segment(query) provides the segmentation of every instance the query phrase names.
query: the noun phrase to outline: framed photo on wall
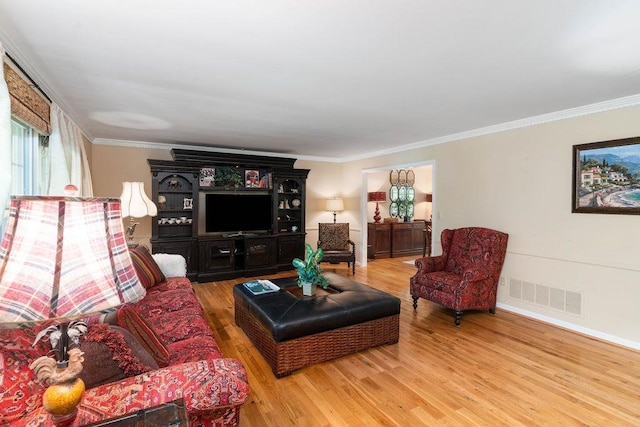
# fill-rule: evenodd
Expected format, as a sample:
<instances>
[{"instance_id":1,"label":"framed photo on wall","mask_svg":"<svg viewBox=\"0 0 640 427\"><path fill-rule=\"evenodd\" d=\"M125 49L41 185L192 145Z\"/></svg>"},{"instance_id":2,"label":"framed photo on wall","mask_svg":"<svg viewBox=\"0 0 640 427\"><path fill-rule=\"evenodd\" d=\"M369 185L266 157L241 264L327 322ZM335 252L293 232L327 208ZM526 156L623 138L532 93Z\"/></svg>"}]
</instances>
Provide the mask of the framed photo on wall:
<instances>
[{"instance_id":1,"label":"framed photo on wall","mask_svg":"<svg viewBox=\"0 0 640 427\"><path fill-rule=\"evenodd\" d=\"M572 213L625 214L640 215L640 137L628 138L577 145L573 145L573 166Z\"/></svg>"}]
</instances>

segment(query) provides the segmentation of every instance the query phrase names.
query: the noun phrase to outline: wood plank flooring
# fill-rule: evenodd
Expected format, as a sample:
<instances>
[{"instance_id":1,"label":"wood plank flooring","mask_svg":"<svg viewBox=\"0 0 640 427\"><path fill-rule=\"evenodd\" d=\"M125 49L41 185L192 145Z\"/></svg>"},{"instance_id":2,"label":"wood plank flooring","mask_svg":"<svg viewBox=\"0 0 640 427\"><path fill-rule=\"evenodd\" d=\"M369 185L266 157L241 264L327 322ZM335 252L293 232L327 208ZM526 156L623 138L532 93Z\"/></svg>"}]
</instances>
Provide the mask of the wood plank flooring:
<instances>
[{"instance_id":1,"label":"wood plank flooring","mask_svg":"<svg viewBox=\"0 0 640 427\"><path fill-rule=\"evenodd\" d=\"M402 262L413 258L395 258L370 261L366 268L357 267L354 279L397 296L402 300L399 343L375 348L295 371L291 376L276 379L265 361L234 321L232 286L249 278L193 285L224 355L241 360L247 369L252 394L241 410L241 426L490 426L640 426L640 353L498 309L495 317L483 312L465 313L460 328L455 328L453 313L430 301L420 300L417 312L413 310L408 289L409 278L415 273L415 267ZM326 270L351 277L345 264L336 265L322 264ZM296 274L291 271L263 278L287 277Z\"/></svg>"}]
</instances>

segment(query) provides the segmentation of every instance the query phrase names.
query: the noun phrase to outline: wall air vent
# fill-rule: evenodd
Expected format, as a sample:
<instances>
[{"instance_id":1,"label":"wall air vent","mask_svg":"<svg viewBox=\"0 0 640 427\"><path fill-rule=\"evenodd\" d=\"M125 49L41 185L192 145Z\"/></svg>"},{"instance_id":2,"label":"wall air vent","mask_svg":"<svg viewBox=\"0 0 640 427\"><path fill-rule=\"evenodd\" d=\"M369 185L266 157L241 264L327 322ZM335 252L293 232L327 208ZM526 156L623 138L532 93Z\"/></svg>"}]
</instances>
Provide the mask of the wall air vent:
<instances>
[{"instance_id":1,"label":"wall air vent","mask_svg":"<svg viewBox=\"0 0 640 427\"><path fill-rule=\"evenodd\" d=\"M540 284L537 284L513 278L508 278L508 292L509 298L545 307L575 315L582 316L582 293Z\"/></svg>"}]
</instances>

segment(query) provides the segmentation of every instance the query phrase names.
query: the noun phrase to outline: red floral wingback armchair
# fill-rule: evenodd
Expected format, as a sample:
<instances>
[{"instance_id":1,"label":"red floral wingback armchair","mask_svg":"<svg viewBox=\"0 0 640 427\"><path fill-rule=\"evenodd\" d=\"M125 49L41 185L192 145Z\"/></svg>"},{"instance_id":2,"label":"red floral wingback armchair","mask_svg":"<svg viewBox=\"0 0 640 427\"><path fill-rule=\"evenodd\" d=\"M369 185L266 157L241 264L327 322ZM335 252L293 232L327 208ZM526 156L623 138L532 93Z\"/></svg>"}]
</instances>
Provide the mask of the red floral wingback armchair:
<instances>
[{"instance_id":1,"label":"red floral wingback armchair","mask_svg":"<svg viewBox=\"0 0 640 427\"><path fill-rule=\"evenodd\" d=\"M455 323L458 327L464 310L488 310L491 314L495 313L497 287L507 248L508 234L499 231L478 227L442 230L441 239L443 254L439 256L419 258L414 262L419 271L410 279L410 293L413 299L413 308L417 309L418 298L422 298L436 302L455 311Z\"/></svg>"}]
</instances>

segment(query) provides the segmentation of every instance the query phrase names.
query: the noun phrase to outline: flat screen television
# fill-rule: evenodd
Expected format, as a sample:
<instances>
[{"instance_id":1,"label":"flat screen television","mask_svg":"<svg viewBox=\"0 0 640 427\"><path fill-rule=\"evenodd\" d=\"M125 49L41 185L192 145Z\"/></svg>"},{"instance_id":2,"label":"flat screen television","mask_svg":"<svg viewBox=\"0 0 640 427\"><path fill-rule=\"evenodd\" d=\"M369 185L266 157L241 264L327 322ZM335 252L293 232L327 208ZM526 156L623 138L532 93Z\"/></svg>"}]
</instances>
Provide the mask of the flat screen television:
<instances>
[{"instance_id":1,"label":"flat screen television","mask_svg":"<svg viewBox=\"0 0 640 427\"><path fill-rule=\"evenodd\" d=\"M199 203L199 234L223 233L227 234L261 232L270 232L272 228L272 196L267 193L245 192L236 192L232 193L201 193Z\"/></svg>"}]
</instances>

